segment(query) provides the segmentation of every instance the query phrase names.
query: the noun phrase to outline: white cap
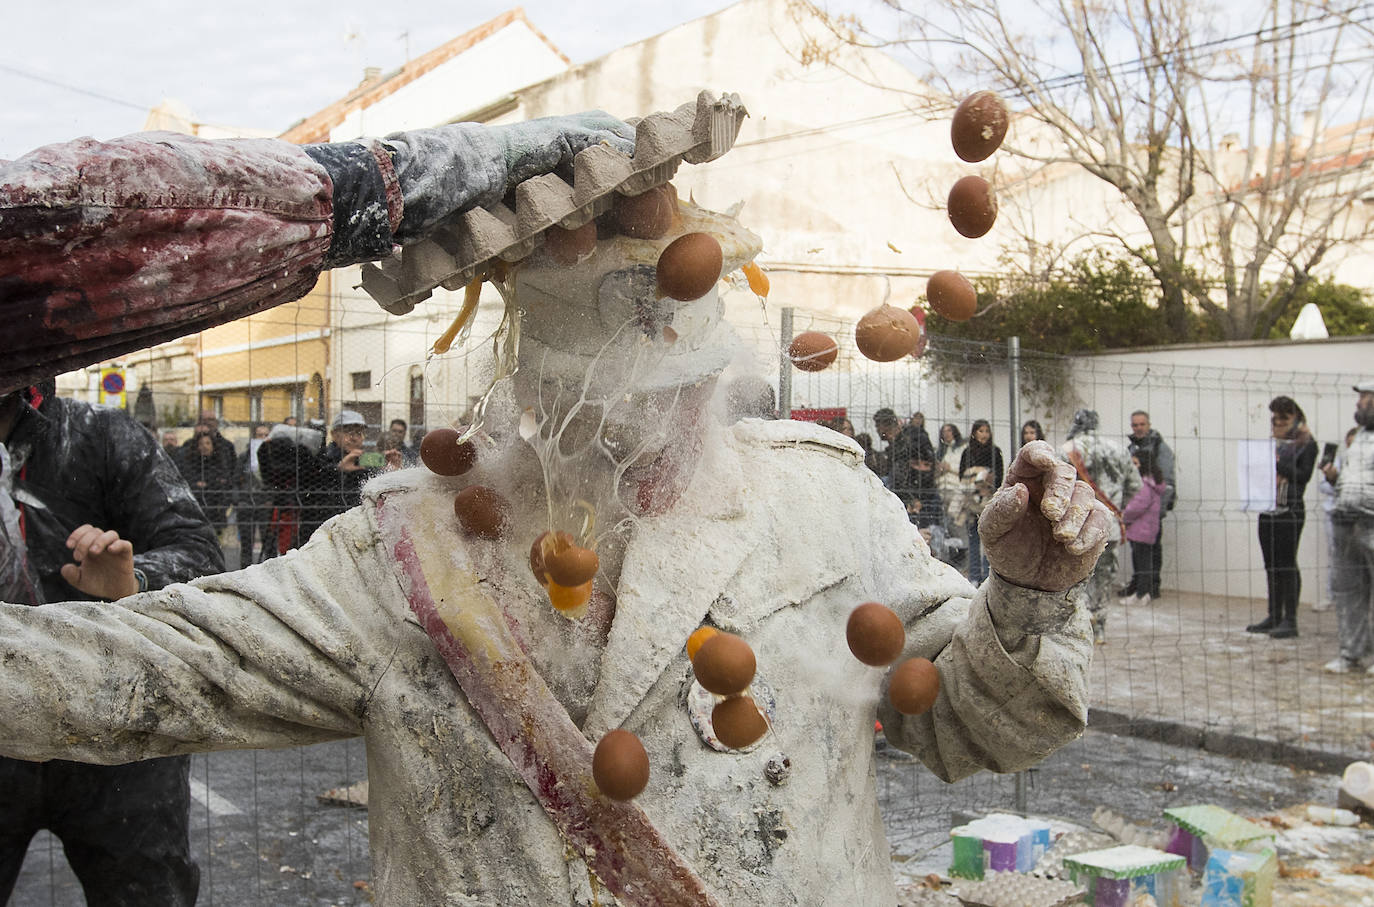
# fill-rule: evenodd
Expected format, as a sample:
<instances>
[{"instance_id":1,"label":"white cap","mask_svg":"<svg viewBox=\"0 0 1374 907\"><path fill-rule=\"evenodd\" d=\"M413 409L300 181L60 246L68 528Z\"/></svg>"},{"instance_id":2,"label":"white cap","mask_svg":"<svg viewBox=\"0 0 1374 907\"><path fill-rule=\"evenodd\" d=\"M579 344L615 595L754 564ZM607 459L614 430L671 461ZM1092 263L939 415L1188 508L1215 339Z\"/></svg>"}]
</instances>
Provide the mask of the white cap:
<instances>
[{"instance_id":1,"label":"white cap","mask_svg":"<svg viewBox=\"0 0 1374 907\"><path fill-rule=\"evenodd\" d=\"M336 428L355 425L365 427L367 423L361 414L353 410L345 409L340 411L332 423L332 427Z\"/></svg>"},{"instance_id":2,"label":"white cap","mask_svg":"<svg viewBox=\"0 0 1374 907\"><path fill-rule=\"evenodd\" d=\"M1353 390L1359 393L1365 393L1374 392L1374 380L1365 380L1353 386Z\"/></svg>"}]
</instances>

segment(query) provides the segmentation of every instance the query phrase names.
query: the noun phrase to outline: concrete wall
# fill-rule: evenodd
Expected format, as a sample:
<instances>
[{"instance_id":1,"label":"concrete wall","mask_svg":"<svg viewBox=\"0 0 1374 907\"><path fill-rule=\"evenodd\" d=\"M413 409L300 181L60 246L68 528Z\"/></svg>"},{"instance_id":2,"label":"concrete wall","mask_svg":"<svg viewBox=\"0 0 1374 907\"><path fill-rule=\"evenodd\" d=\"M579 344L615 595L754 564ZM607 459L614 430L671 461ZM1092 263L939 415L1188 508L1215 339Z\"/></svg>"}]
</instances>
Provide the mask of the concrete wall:
<instances>
[{"instance_id":1,"label":"concrete wall","mask_svg":"<svg viewBox=\"0 0 1374 907\"><path fill-rule=\"evenodd\" d=\"M1102 434L1125 441L1132 411L1142 408L1177 455L1178 505L1164 522L1164 587L1214 595L1265 596L1265 581L1256 532L1257 515L1240 510L1237 441L1268 438L1269 400L1283 393L1302 405L1317 442L1340 441L1353 423L1354 381L1374 377L1374 336L1320 341L1247 343L1158 349L1066 359L1069 395L1050 410L1029 393L1035 380L1051 371L1029 351L1023 351L1021 420L1041 420L1052 444L1063 443L1076 407L1098 410ZM876 405L892 405L903 417L916 408L924 412L933 437L939 422L953 421L965 434L973 418L989 418L996 442L1009 454L1014 431L1009 403L1009 374L1004 364L983 366L972 356L961 380L937 381L916 361L884 365L866 363L851 355L852 373L795 377L794 406L848 406L857 429L872 431L871 415ZM1318 474L1314 474L1305 496L1309 515L1298 555L1304 578L1302 601L1312 602L1324 595L1329 564Z\"/></svg>"}]
</instances>

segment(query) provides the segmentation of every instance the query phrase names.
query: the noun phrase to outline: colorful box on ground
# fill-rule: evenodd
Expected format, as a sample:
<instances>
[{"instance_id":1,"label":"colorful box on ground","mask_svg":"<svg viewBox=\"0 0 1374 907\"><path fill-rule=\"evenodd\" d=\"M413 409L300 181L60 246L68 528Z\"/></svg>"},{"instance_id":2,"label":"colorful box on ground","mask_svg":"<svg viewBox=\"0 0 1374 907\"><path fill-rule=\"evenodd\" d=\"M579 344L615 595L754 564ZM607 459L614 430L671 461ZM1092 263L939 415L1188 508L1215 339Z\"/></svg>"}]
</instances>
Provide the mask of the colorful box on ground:
<instances>
[{"instance_id":1,"label":"colorful box on ground","mask_svg":"<svg viewBox=\"0 0 1374 907\"><path fill-rule=\"evenodd\" d=\"M1189 869L1202 873L1208 862L1208 851L1217 848L1234 851L1255 852L1274 848L1274 836L1272 831L1212 804L1165 809L1163 815L1175 825L1166 851L1187 858Z\"/></svg>"},{"instance_id":2,"label":"colorful box on ground","mask_svg":"<svg viewBox=\"0 0 1374 907\"><path fill-rule=\"evenodd\" d=\"M986 872L1031 871L1050 845L1050 826L1048 822L1007 814L990 814L982 818L952 830L953 858L949 873L952 877L978 880L983 878Z\"/></svg>"},{"instance_id":3,"label":"colorful box on ground","mask_svg":"<svg viewBox=\"0 0 1374 907\"><path fill-rule=\"evenodd\" d=\"M1277 854L1272 848L1253 853L1216 848L1211 851L1204 873L1201 907L1272 907L1274 886L1277 876Z\"/></svg>"},{"instance_id":4,"label":"colorful box on ground","mask_svg":"<svg viewBox=\"0 0 1374 907\"><path fill-rule=\"evenodd\" d=\"M1124 845L1065 857L1063 863L1073 882L1086 882L1089 902L1094 907L1125 907L1133 903L1133 899L1143 893L1151 895L1158 907L1180 907L1182 885L1179 878L1186 864L1184 857L1150 848L1133 845Z\"/></svg>"}]
</instances>

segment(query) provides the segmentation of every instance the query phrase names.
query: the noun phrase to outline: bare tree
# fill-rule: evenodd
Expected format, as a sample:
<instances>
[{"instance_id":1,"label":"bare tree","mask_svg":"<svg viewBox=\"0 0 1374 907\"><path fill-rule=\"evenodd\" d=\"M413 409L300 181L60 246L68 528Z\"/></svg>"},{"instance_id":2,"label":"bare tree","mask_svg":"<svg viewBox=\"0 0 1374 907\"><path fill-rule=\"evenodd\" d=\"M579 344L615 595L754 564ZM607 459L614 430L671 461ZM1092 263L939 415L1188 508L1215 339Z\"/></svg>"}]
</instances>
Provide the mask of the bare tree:
<instances>
[{"instance_id":1,"label":"bare tree","mask_svg":"<svg viewBox=\"0 0 1374 907\"><path fill-rule=\"evenodd\" d=\"M1128 227L1086 227L1104 233L1144 264L1156 278L1171 341L1188 338L1190 311L1200 311L1232 340L1264 336L1332 252L1374 239L1374 119L1367 118L1374 84L1374 8L1358 0L1340 6L1325 0L1271 0L1252 7L1247 21L1222 26L1220 13L1190 0L1036 0L1015 5L1001 0L886 0L881 26L807 7L830 25L828 39L898 52L922 63L928 83L955 99L977 88L993 88L1010 103L1015 120L1005 149L1022 162L1024 179L1077 166L1115 189L1131 214Z\"/></svg>"}]
</instances>

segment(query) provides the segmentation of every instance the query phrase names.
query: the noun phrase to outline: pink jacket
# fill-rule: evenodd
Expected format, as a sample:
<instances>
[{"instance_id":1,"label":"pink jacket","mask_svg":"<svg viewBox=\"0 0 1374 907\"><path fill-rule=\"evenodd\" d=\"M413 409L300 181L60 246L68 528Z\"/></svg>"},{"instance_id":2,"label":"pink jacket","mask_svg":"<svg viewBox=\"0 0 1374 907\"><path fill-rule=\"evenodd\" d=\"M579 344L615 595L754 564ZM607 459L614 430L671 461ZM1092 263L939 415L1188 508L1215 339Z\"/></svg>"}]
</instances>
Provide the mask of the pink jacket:
<instances>
[{"instance_id":1,"label":"pink jacket","mask_svg":"<svg viewBox=\"0 0 1374 907\"><path fill-rule=\"evenodd\" d=\"M1125 534L1128 541L1153 543L1159 535L1160 527L1162 494L1165 486L1149 476L1142 476L1142 487L1131 498L1121 513L1126 528Z\"/></svg>"}]
</instances>

